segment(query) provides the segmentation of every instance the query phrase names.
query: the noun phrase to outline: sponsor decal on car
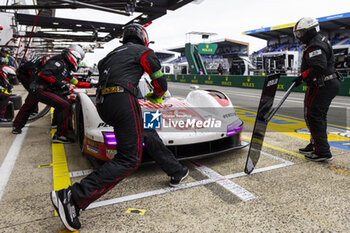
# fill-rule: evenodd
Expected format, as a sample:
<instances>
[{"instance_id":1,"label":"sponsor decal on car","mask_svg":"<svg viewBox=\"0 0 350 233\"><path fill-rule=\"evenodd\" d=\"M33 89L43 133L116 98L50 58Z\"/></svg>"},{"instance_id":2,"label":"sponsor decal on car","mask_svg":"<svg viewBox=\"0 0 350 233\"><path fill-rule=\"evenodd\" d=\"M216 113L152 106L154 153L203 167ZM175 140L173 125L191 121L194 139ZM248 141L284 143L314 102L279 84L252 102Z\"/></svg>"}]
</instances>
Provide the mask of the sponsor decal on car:
<instances>
[{"instance_id":1,"label":"sponsor decal on car","mask_svg":"<svg viewBox=\"0 0 350 233\"><path fill-rule=\"evenodd\" d=\"M99 154L99 150L98 149L91 146L87 145L87 150L94 153L98 155Z\"/></svg>"}]
</instances>

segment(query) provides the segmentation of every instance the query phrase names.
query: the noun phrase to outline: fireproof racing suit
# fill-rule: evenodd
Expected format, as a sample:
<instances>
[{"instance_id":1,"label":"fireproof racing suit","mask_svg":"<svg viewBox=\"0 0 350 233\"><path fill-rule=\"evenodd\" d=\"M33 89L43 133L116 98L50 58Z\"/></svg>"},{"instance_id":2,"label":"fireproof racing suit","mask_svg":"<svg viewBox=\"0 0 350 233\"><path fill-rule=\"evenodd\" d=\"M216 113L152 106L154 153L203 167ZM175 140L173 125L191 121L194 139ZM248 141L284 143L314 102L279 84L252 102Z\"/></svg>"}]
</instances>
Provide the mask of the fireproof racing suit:
<instances>
[{"instance_id":1,"label":"fireproof racing suit","mask_svg":"<svg viewBox=\"0 0 350 233\"><path fill-rule=\"evenodd\" d=\"M330 105L334 97L338 94L340 86L340 82L335 73L334 62L334 56L332 48L329 41L324 37L318 34L308 43L302 57L301 71L303 79L306 80L308 87L305 95L304 104L304 117L311 134L310 140L314 145L316 155L321 156L332 157L331 154L327 138L327 113Z\"/></svg>"},{"instance_id":2,"label":"fireproof racing suit","mask_svg":"<svg viewBox=\"0 0 350 233\"><path fill-rule=\"evenodd\" d=\"M35 112L37 113L38 111L38 102L33 96L30 89L30 85L39 70L44 64L44 63L46 56L45 57L31 60L25 63L21 66L19 67L17 76L19 80L28 92L28 94L25 100L25 102L21 107L13 123L13 127L17 129L22 129L27 122L30 115Z\"/></svg>"},{"instance_id":3,"label":"fireproof racing suit","mask_svg":"<svg viewBox=\"0 0 350 233\"><path fill-rule=\"evenodd\" d=\"M36 87L32 88L33 90L33 95L36 100L43 103L55 108L55 111L57 111L57 136L67 136L68 132L68 127L71 103L62 95L69 90L68 84L62 81L66 81L77 85L78 81L71 75L71 67L61 54L53 57L43 66L39 73L39 79Z\"/></svg>"},{"instance_id":4,"label":"fireproof racing suit","mask_svg":"<svg viewBox=\"0 0 350 233\"><path fill-rule=\"evenodd\" d=\"M78 207L84 210L91 203L106 193L122 180L133 172L140 165L143 147L143 123L141 109L136 96L138 83L144 72L148 73L152 79L152 83L154 87L154 94L160 97L164 94L167 89L167 83L160 70L161 65L153 50L142 45L128 42L112 51L103 59L99 62L98 66L100 75L99 84L97 90L97 95L100 95L106 88L113 91L102 94L102 99L97 101L97 110L102 120L114 127L114 131L117 143L117 153L113 159L107 162L98 169L85 178L80 183L76 183L71 187L73 200Z\"/></svg>"}]
</instances>

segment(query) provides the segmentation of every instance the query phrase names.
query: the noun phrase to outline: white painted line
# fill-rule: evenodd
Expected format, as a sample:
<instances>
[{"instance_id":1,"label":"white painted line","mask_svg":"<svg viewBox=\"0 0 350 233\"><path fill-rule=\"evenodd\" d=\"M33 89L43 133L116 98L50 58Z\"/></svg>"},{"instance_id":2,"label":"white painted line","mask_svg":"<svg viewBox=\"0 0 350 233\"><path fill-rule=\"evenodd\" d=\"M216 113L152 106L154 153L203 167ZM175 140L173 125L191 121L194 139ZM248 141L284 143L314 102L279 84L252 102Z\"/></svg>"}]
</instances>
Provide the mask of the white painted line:
<instances>
[{"instance_id":1,"label":"white painted line","mask_svg":"<svg viewBox=\"0 0 350 233\"><path fill-rule=\"evenodd\" d=\"M105 206L124 202L129 201L135 200L148 197L164 194L180 190L204 185L213 183L218 182L218 180L210 179L205 179L207 180L196 181L198 182L187 183L179 186L175 188L167 188L150 191L131 195L121 197L107 200L99 201L93 203L86 209L91 209ZM251 173L258 173L271 170L285 167L293 164L295 164L288 161L286 161L290 163L285 163L267 167L256 169ZM232 174L225 176L222 178L229 179L240 177L247 176L247 174L243 172Z\"/></svg>"},{"instance_id":2,"label":"white painted line","mask_svg":"<svg viewBox=\"0 0 350 233\"><path fill-rule=\"evenodd\" d=\"M21 149L25 137L28 129L28 127L24 127L22 130L22 133L17 135L14 140L2 164L0 168L0 202L1 200L3 195L5 191L6 186L10 177L17 159Z\"/></svg>"},{"instance_id":3,"label":"white painted line","mask_svg":"<svg viewBox=\"0 0 350 233\"><path fill-rule=\"evenodd\" d=\"M69 172L69 177L72 178L84 176L86 176L93 172L93 169L89 169L85 170L77 171Z\"/></svg>"},{"instance_id":4,"label":"white painted line","mask_svg":"<svg viewBox=\"0 0 350 233\"><path fill-rule=\"evenodd\" d=\"M271 154L263 151L261 151L261 153L276 160L280 161L286 164L288 164L288 166L293 165L294 163L290 161L286 160Z\"/></svg>"},{"instance_id":5,"label":"white painted line","mask_svg":"<svg viewBox=\"0 0 350 233\"><path fill-rule=\"evenodd\" d=\"M242 187L227 179L223 176L211 169L205 166L201 165L197 163L194 163L195 167L196 170L200 171L200 172L208 177L213 180L216 180L216 182L227 190L240 198L244 201L246 201L251 200L256 198L256 196L243 188Z\"/></svg>"},{"instance_id":6,"label":"white painted line","mask_svg":"<svg viewBox=\"0 0 350 233\"><path fill-rule=\"evenodd\" d=\"M180 190L213 183L218 183L231 192L242 199L244 201L249 201L257 197L253 194L252 194L238 185L228 179L231 179L246 176L248 175L243 172L223 176L217 173L211 169L201 165L194 163L195 168L210 178L203 180L190 183L183 184L175 188L167 188L150 191L121 197L112 199L95 202L91 204L87 209L91 209L105 206L124 202L154 196L168 193ZM283 163L267 167L259 168L254 170L251 174L259 173L289 166L294 165L294 163L290 161L281 158L273 155L269 153L261 151L261 153L265 155L274 159L282 162Z\"/></svg>"},{"instance_id":7,"label":"white painted line","mask_svg":"<svg viewBox=\"0 0 350 233\"><path fill-rule=\"evenodd\" d=\"M114 204L144 198L158 195L172 192L180 190L208 184L213 183L216 181L211 179L205 179L207 180L203 180L195 182L184 184L179 186L175 188L170 188L172 187L161 189L151 191L121 197L108 200L101 201L92 203L87 209L91 209L95 208Z\"/></svg>"}]
</instances>

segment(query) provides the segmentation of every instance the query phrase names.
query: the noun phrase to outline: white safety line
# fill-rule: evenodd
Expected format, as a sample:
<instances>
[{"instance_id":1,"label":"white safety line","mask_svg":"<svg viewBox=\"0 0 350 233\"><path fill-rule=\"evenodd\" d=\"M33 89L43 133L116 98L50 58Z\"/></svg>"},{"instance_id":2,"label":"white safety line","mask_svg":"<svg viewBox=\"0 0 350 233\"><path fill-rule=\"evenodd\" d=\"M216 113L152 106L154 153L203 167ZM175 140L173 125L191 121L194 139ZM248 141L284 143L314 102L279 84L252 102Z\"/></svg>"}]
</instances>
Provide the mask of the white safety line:
<instances>
[{"instance_id":1,"label":"white safety line","mask_svg":"<svg viewBox=\"0 0 350 233\"><path fill-rule=\"evenodd\" d=\"M246 201L251 200L256 198L256 196L243 188L240 186L229 180L223 176L211 169L203 165L193 162L191 162L195 165L195 169L199 171L203 174L210 178L212 180L216 180L216 183L220 185L230 192L242 199L244 201Z\"/></svg>"},{"instance_id":2,"label":"white safety line","mask_svg":"<svg viewBox=\"0 0 350 233\"><path fill-rule=\"evenodd\" d=\"M22 133L17 135L14 140L0 168L0 202L5 191L5 189L10 177L19 154L28 129L28 127L24 127L22 130Z\"/></svg>"},{"instance_id":3,"label":"white safety line","mask_svg":"<svg viewBox=\"0 0 350 233\"><path fill-rule=\"evenodd\" d=\"M105 206L139 199L154 196L168 193L189 188L215 183L222 182L219 184L230 190L234 190L234 194L242 198L242 200L246 199L247 200L252 200L248 198L256 198L255 196L242 188L236 184L232 182L223 182L226 180L239 177L247 176L247 174L243 172L239 172L241 173L237 173L224 176L218 175L222 178L218 180L211 178L203 180L190 183L183 184L175 188L167 188L150 191L121 197L112 199L95 202L90 205L87 209L91 209ZM289 166L293 165L294 163L275 156L265 152L261 152L265 155L283 162L282 164L275 165L267 167L255 169L251 174L259 173L272 170ZM215 171L206 169L206 172L210 175L214 176ZM242 191L241 193L238 191Z\"/></svg>"},{"instance_id":4,"label":"white safety line","mask_svg":"<svg viewBox=\"0 0 350 233\"><path fill-rule=\"evenodd\" d=\"M205 179L207 180L203 180L195 182L184 184L179 186L175 188L170 188L172 187L161 189L151 191L121 197L108 200L101 201L92 203L87 209L91 209L95 208L114 204L144 198L158 195L172 192L180 190L194 187L208 184L213 183L216 181L211 179Z\"/></svg>"}]
</instances>

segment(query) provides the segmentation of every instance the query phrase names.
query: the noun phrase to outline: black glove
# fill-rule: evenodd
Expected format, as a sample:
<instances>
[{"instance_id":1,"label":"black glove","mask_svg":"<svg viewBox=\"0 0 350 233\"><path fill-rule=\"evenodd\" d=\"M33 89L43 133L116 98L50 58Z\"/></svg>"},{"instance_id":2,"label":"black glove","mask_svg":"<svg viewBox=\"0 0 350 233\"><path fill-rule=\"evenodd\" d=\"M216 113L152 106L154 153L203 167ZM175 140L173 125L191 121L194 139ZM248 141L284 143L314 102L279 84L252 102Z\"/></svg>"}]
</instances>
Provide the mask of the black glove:
<instances>
[{"instance_id":1,"label":"black glove","mask_svg":"<svg viewBox=\"0 0 350 233\"><path fill-rule=\"evenodd\" d=\"M61 92L68 92L69 90L70 85L67 83L63 83L60 85L60 89L63 91Z\"/></svg>"},{"instance_id":2,"label":"black glove","mask_svg":"<svg viewBox=\"0 0 350 233\"><path fill-rule=\"evenodd\" d=\"M304 81L302 76L299 76L295 78L292 82L296 83L295 84L295 87L297 87Z\"/></svg>"},{"instance_id":3,"label":"black glove","mask_svg":"<svg viewBox=\"0 0 350 233\"><path fill-rule=\"evenodd\" d=\"M90 83L90 87L93 88L98 86L98 83Z\"/></svg>"}]
</instances>

